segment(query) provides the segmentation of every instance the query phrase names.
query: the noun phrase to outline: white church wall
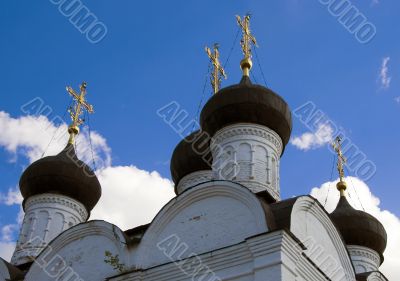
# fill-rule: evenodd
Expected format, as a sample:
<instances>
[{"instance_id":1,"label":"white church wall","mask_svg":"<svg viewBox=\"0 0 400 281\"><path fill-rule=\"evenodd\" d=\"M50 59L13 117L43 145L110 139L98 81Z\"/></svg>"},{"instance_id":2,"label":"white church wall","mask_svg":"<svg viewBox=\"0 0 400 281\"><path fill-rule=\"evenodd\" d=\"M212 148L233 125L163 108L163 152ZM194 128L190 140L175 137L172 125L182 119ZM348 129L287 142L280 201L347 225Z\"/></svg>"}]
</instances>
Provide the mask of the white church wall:
<instances>
[{"instance_id":1,"label":"white church wall","mask_svg":"<svg viewBox=\"0 0 400 281\"><path fill-rule=\"evenodd\" d=\"M137 253L132 253L136 266L146 268L171 261L171 257L164 256L158 245L162 244L175 243L175 236L191 250L183 253L178 250L172 259L182 259L187 257L193 252L198 254L235 244L244 241L247 237L268 231L264 211L257 197L245 187L231 182L215 181L201 184L180 195L164 207L156 217L142 239Z\"/></svg>"},{"instance_id":2,"label":"white church wall","mask_svg":"<svg viewBox=\"0 0 400 281\"><path fill-rule=\"evenodd\" d=\"M293 235L284 230L270 231L267 226L265 212L256 196L250 190L236 183L224 181L214 181L201 184L188 190L167 204L156 217L138 244L128 246L124 233L115 226L103 221L93 221L77 225L65 231L54 240L49 245L39 256L26 275L25 281L75 280L95 281L108 279L115 281L129 280L142 281L190 280L213 281L224 280L247 281L323 281L332 270L321 263L321 255L314 259L310 252ZM301 197L296 202L291 213L291 232L304 242L306 237L312 237L317 245L321 245L329 255L336 258L346 273L346 268L351 267L351 262L341 240L329 219L320 206L311 197ZM344 280L331 275L331 281L356 280L352 271ZM107 262L106 250L114 259L113 263Z\"/></svg>"},{"instance_id":3,"label":"white church wall","mask_svg":"<svg viewBox=\"0 0 400 281\"><path fill-rule=\"evenodd\" d=\"M228 281L315 281L326 281L326 277L302 254L303 249L295 239L285 231L281 230L262 234L250 237L241 243L202 254L193 256L184 260L166 263L144 270L139 270L128 272L124 274L110 278L109 281L168 281L172 280L189 281L217 281L221 280Z\"/></svg>"},{"instance_id":4,"label":"white church wall","mask_svg":"<svg viewBox=\"0 0 400 281\"><path fill-rule=\"evenodd\" d=\"M50 244L38 257L30 269L26 276L25 281L83 280L88 281L94 281L103 280L107 277L115 275L126 269L128 263L125 237L122 231L115 226L103 221L91 221L86 223L80 224L66 231L50 243ZM118 259L118 263L110 264L104 261L107 260L106 251L110 252L112 257ZM118 265L122 268L113 268Z\"/></svg>"},{"instance_id":5,"label":"white church wall","mask_svg":"<svg viewBox=\"0 0 400 281\"><path fill-rule=\"evenodd\" d=\"M292 209L290 231L306 246L305 254L333 281L355 280L355 276L353 267L347 251L340 235L326 213L316 201L316 200L307 196L298 198Z\"/></svg>"},{"instance_id":6,"label":"white church wall","mask_svg":"<svg viewBox=\"0 0 400 281\"><path fill-rule=\"evenodd\" d=\"M25 214L16 248L11 262L16 265L32 261L33 258L44 249L47 244L65 230L79 223L86 221L88 217L88 213L83 204L69 197L58 194L46 193L29 197L25 203Z\"/></svg>"},{"instance_id":7,"label":"white church wall","mask_svg":"<svg viewBox=\"0 0 400 281\"><path fill-rule=\"evenodd\" d=\"M243 184L255 193L261 191L267 190L275 199L280 200L279 169L280 157L283 145L281 139L277 133L267 127L255 124L240 123L225 127L216 133L210 145L213 157L213 167L214 175L217 179L226 180L231 180Z\"/></svg>"}]
</instances>

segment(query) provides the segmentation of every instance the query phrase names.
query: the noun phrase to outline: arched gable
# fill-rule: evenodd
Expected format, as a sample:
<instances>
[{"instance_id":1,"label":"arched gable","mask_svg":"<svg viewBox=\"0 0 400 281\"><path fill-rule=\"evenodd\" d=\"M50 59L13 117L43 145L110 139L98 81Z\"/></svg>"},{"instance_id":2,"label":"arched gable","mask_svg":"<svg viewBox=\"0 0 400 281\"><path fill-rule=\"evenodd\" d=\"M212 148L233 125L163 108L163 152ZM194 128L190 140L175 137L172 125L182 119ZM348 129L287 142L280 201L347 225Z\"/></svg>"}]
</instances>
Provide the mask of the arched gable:
<instances>
[{"instance_id":1,"label":"arched gable","mask_svg":"<svg viewBox=\"0 0 400 281\"><path fill-rule=\"evenodd\" d=\"M345 246L336 228L323 208L315 199L308 196L302 196L297 199L293 206L290 217L290 230L306 247L305 253L332 281L355 280L355 276L354 269Z\"/></svg>"},{"instance_id":2,"label":"arched gable","mask_svg":"<svg viewBox=\"0 0 400 281\"><path fill-rule=\"evenodd\" d=\"M123 270L127 263L127 253L125 236L121 230L116 226L104 221L90 221L86 223L79 224L67 230L54 239L43 251L36 259L35 263L31 267L26 276L25 281L29 281L76 280L94 281L103 280L107 277L118 274ZM105 262L107 250L113 258L118 257L119 262L112 264ZM117 269L117 265L122 266Z\"/></svg>"},{"instance_id":3,"label":"arched gable","mask_svg":"<svg viewBox=\"0 0 400 281\"><path fill-rule=\"evenodd\" d=\"M157 215L143 237L134 258L136 265L143 269L168 262L182 259L195 254L199 254L239 243L251 236L268 231L266 219L262 205L256 196L246 188L236 183L225 181L211 181L191 188L169 202Z\"/></svg>"}]
</instances>

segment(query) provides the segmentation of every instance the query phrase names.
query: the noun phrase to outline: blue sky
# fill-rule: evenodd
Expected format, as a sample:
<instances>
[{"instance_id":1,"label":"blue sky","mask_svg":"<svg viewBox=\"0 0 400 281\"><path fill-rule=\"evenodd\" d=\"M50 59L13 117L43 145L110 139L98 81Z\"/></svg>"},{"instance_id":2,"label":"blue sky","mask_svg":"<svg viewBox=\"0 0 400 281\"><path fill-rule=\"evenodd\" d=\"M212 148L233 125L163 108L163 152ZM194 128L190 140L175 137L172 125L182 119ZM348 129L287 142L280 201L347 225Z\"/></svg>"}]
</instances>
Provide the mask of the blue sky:
<instances>
[{"instance_id":1,"label":"blue sky","mask_svg":"<svg viewBox=\"0 0 400 281\"><path fill-rule=\"evenodd\" d=\"M237 32L235 14L252 13L252 29L260 45L257 52L269 87L281 95L293 110L310 100L339 126L345 129L346 135L377 166L377 173L367 183L371 190L381 201L381 208L400 216L398 201L400 195L399 182L400 103L394 100L400 95L399 88L400 39L398 34L400 3L390 0L352 2L377 29L376 36L367 44L362 44L331 15L327 7L317 0L241 1L110 1L100 0L83 2L108 29L106 37L97 44L92 44L59 11L57 5L45 0L41 1L1 1L0 6L0 71L1 93L0 110L8 113L14 118L22 117L21 106L36 97L40 97L53 108L54 114L63 115L69 100L64 86L70 85L77 89L82 80L88 81L88 98L95 108L95 113L91 118L91 128L103 136L112 150L113 165L134 165L146 171L158 171L162 177L170 178L168 160L180 137L156 115L157 109L172 101L176 101L195 118L202 93L208 62L203 46L219 42L222 62L226 59ZM283 198L309 193L311 189L331 180L332 154L324 147L303 151L289 144L281 161L281 189ZM16 157L2 146L0 150L0 192L5 192L16 185L24 167L28 164L28 160L20 150ZM241 54L238 41L227 65L228 80L223 82L223 87L238 82L241 75L239 64ZM0 205L0 225L11 223L19 209L18 205ZM299 136L309 130L294 116L292 137ZM384 58L390 58L387 63L386 87L382 86L381 70ZM259 84L264 81L255 59L253 74ZM211 88L207 84L206 99L211 96Z\"/></svg>"}]
</instances>

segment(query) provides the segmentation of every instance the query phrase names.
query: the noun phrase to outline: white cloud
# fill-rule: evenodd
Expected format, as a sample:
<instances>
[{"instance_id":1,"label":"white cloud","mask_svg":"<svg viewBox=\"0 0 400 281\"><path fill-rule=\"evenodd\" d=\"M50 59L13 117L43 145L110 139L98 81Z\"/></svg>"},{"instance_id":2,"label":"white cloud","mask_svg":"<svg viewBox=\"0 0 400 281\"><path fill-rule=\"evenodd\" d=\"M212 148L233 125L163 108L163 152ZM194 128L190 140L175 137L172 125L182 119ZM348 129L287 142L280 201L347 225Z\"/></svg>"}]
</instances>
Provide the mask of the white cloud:
<instances>
[{"instance_id":1,"label":"white cloud","mask_svg":"<svg viewBox=\"0 0 400 281\"><path fill-rule=\"evenodd\" d=\"M14 242L1 242L0 240L0 257L7 261L10 261L13 253L14 252L16 243Z\"/></svg>"},{"instance_id":2,"label":"white cloud","mask_svg":"<svg viewBox=\"0 0 400 281\"><path fill-rule=\"evenodd\" d=\"M117 225L124 230L143 224L149 223L161 208L174 196L173 185L171 181L162 177L156 172L150 172L142 170L134 166L111 166L111 150L108 146L105 138L92 130L91 138L97 169L96 173L102 186L102 197L92 213L90 219L101 219ZM56 125L45 116L23 116L16 118L11 117L8 113L0 111L0 130L4 133L0 134L0 146L10 153L13 160L17 161L19 156L26 157L30 163L40 158L48 146L46 155L54 155L61 151L66 145L68 138L66 124ZM2 226L0 240L0 256L9 261L15 246L16 235L23 218L22 208L17 216L15 224ZM90 150L90 141L88 137L88 130L83 129L77 140L77 153L80 159L90 164L92 160L92 154ZM5 193L0 193L0 204L10 205L21 204L22 198L18 189L14 188ZM48 145L54 134L54 137L50 148Z\"/></svg>"},{"instance_id":3,"label":"white cloud","mask_svg":"<svg viewBox=\"0 0 400 281\"><path fill-rule=\"evenodd\" d=\"M18 159L18 154L28 158L31 163L41 158L44 151L48 155L53 155L59 153L66 145L68 140L67 125L64 123L57 126L45 116L22 116L18 118L14 118L4 111L0 111L0 142L0 146L4 147L12 156L11 160L14 162ZM107 144L105 139L95 131L91 131L91 138L89 139L87 127L84 128L77 138L77 152L82 160L88 163L92 163L92 153L90 147L90 139L93 147L93 157L98 167L105 167L111 165L111 151Z\"/></svg>"},{"instance_id":4,"label":"white cloud","mask_svg":"<svg viewBox=\"0 0 400 281\"><path fill-rule=\"evenodd\" d=\"M0 233L0 257L8 261L10 260L13 253L15 249L16 242L14 241L17 233L19 230L24 217L24 213L21 205L17 216L16 217L16 224L9 224L1 226ZM17 189L10 189L7 195L0 194L0 204L4 204L8 206L13 205L17 205L22 203L22 197Z\"/></svg>"},{"instance_id":5,"label":"white cloud","mask_svg":"<svg viewBox=\"0 0 400 281\"><path fill-rule=\"evenodd\" d=\"M400 219L392 213L386 210L382 210L380 206L380 200L372 194L366 183L355 177L346 177L346 181L348 186L348 198L353 207L360 210L364 207L365 211L377 218L385 227L388 237L388 243L384 254L385 260L380 269L386 276L390 280L400 280L400 272L398 269L400 262ZM327 198L325 209L329 212L332 212L335 208L339 199L339 193L336 189L336 185L337 181L333 182L327 182L318 187L313 188L310 194L320 201L323 206Z\"/></svg>"},{"instance_id":6,"label":"white cloud","mask_svg":"<svg viewBox=\"0 0 400 281\"><path fill-rule=\"evenodd\" d=\"M12 242L13 240L13 233L18 226L14 224L10 224L3 226L1 229L1 240L5 242Z\"/></svg>"},{"instance_id":7,"label":"white cloud","mask_svg":"<svg viewBox=\"0 0 400 281\"><path fill-rule=\"evenodd\" d=\"M333 133L334 131L332 127L328 124L319 124L315 133L307 132L301 135L302 136L295 137L291 139L291 144L298 148L298 149L306 151L310 149L315 149L327 144L332 141L333 137Z\"/></svg>"},{"instance_id":8,"label":"white cloud","mask_svg":"<svg viewBox=\"0 0 400 281\"><path fill-rule=\"evenodd\" d=\"M158 212L168 201L174 197L173 184L170 180L163 178L156 172L150 172L139 169L133 166L111 166L97 171L97 175L102 187L102 197L92 212L90 219L92 220L96 219L103 220L112 223L125 230L144 224L150 223L151 221ZM23 214L22 207L16 219L17 223L3 226L1 230L0 247L0 256L9 261L15 248L15 236L22 222ZM14 196L15 190L10 190L8 194L14 194L2 202L9 202L15 204L20 204L20 194L15 201Z\"/></svg>"},{"instance_id":9,"label":"white cloud","mask_svg":"<svg viewBox=\"0 0 400 281\"><path fill-rule=\"evenodd\" d=\"M22 196L21 196L20 192L17 187L8 190L7 194L0 193L0 204L4 204L8 206L16 204L21 204L23 200Z\"/></svg>"},{"instance_id":10,"label":"white cloud","mask_svg":"<svg viewBox=\"0 0 400 281\"><path fill-rule=\"evenodd\" d=\"M379 81L382 89L388 89L390 86L391 81L392 77L389 76L389 69L388 64L390 60L390 57L384 57L382 60L381 69L380 67L379 76Z\"/></svg>"},{"instance_id":11,"label":"white cloud","mask_svg":"<svg viewBox=\"0 0 400 281\"><path fill-rule=\"evenodd\" d=\"M396 103L400 104L400 96L396 97L394 99Z\"/></svg>"},{"instance_id":12,"label":"white cloud","mask_svg":"<svg viewBox=\"0 0 400 281\"><path fill-rule=\"evenodd\" d=\"M91 219L102 219L117 225L124 230L143 224L149 223L157 213L170 199L174 197L173 185L171 181L162 177L156 172L150 172L139 169L133 166L119 166L115 167L109 167L99 171L97 175L102 186L102 196L99 202L92 212Z\"/></svg>"},{"instance_id":13,"label":"white cloud","mask_svg":"<svg viewBox=\"0 0 400 281\"><path fill-rule=\"evenodd\" d=\"M19 229L19 226L16 224L9 224L1 227L0 234L0 257L1 257L6 260L10 260L13 253L15 249L14 235L15 231Z\"/></svg>"},{"instance_id":14,"label":"white cloud","mask_svg":"<svg viewBox=\"0 0 400 281\"><path fill-rule=\"evenodd\" d=\"M19 229L23 219L23 211L21 206L18 214L16 218L16 224L9 224L1 226L0 233L0 257L6 260L10 260L12 255L15 248L15 235ZM20 205L23 199L18 189L19 188L13 188L8 190L7 194L0 193L0 204L3 204L7 206L16 205Z\"/></svg>"}]
</instances>

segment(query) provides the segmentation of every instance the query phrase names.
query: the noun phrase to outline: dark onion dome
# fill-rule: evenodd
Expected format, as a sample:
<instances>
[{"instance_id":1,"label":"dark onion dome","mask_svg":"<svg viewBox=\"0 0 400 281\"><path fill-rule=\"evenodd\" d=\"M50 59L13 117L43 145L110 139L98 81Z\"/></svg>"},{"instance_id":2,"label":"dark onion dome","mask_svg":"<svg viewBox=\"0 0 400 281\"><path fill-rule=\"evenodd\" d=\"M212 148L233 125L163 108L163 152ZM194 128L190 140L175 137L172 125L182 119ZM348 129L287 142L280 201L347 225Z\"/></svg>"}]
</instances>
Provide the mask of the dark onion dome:
<instances>
[{"instance_id":1,"label":"dark onion dome","mask_svg":"<svg viewBox=\"0 0 400 281\"><path fill-rule=\"evenodd\" d=\"M350 205L345 196L341 196L338 204L335 210L330 215L331 220L333 221L338 229L347 245L357 245L366 247L376 251L381 257L381 262L383 262L383 254L385 250L387 242L387 234L382 224L373 216L363 211L356 210Z\"/></svg>"},{"instance_id":2,"label":"dark onion dome","mask_svg":"<svg viewBox=\"0 0 400 281\"><path fill-rule=\"evenodd\" d=\"M72 144L68 144L58 155L45 157L31 164L24 172L21 177L19 182L20 190L25 201L31 196L40 194L49 193L61 194L67 196L76 200L83 204L89 212L91 211L101 197L101 186L96 176L90 167L86 165L83 161L79 160Z\"/></svg>"},{"instance_id":3,"label":"dark onion dome","mask_svg":"<svg viewBox=\"0 0 400 281\"><path fill-rule=\"evenodd\" d=\"M194 172L204 170L211 170L212 157L211 152L209 146L210 138L208 134L204 132L196 131L183 139L176 147L172 155L170 168L173 181L176 186L182 178L187 175Z\"/></svg>"},{"instance_id":4,"label":"dark onion dome","mask_svg":"<svg viewBox=\"0 0 400 281\"><path fill-rule=\"evenodd\" d=\"M260 85L252 84L248 76L244 76L239 84L233 85L222 89L211 98L209 100L204 107L201 113L201 126L203 130L207 132L212 136L219 130L229 125L236 123L252 123L265 126L276 132L281 137L283 144L283 149L289 140L292 128L292 121L290 108L286 102L278 95L271 90Z\"/></svg>"},{"instance_id":5,"label":"dark onion dome","mask_svg":"<svg viewBox=\"0 0 400 281\"><path fill-rule=\"evenodd\" d=\"M24 278L24 274L22 270L20 270L20 268L13 265L6 261L2 258L0 258L0 265L4 270L5 268L6 277L10 277L10 279L6 279L7 280L23 280ZM1 277L3 277L3 275L0 276ZM4 280L6 280L5 279L1 279ZM8 275L10 276L7 276Z\"/></svg>"}]
</instances>

